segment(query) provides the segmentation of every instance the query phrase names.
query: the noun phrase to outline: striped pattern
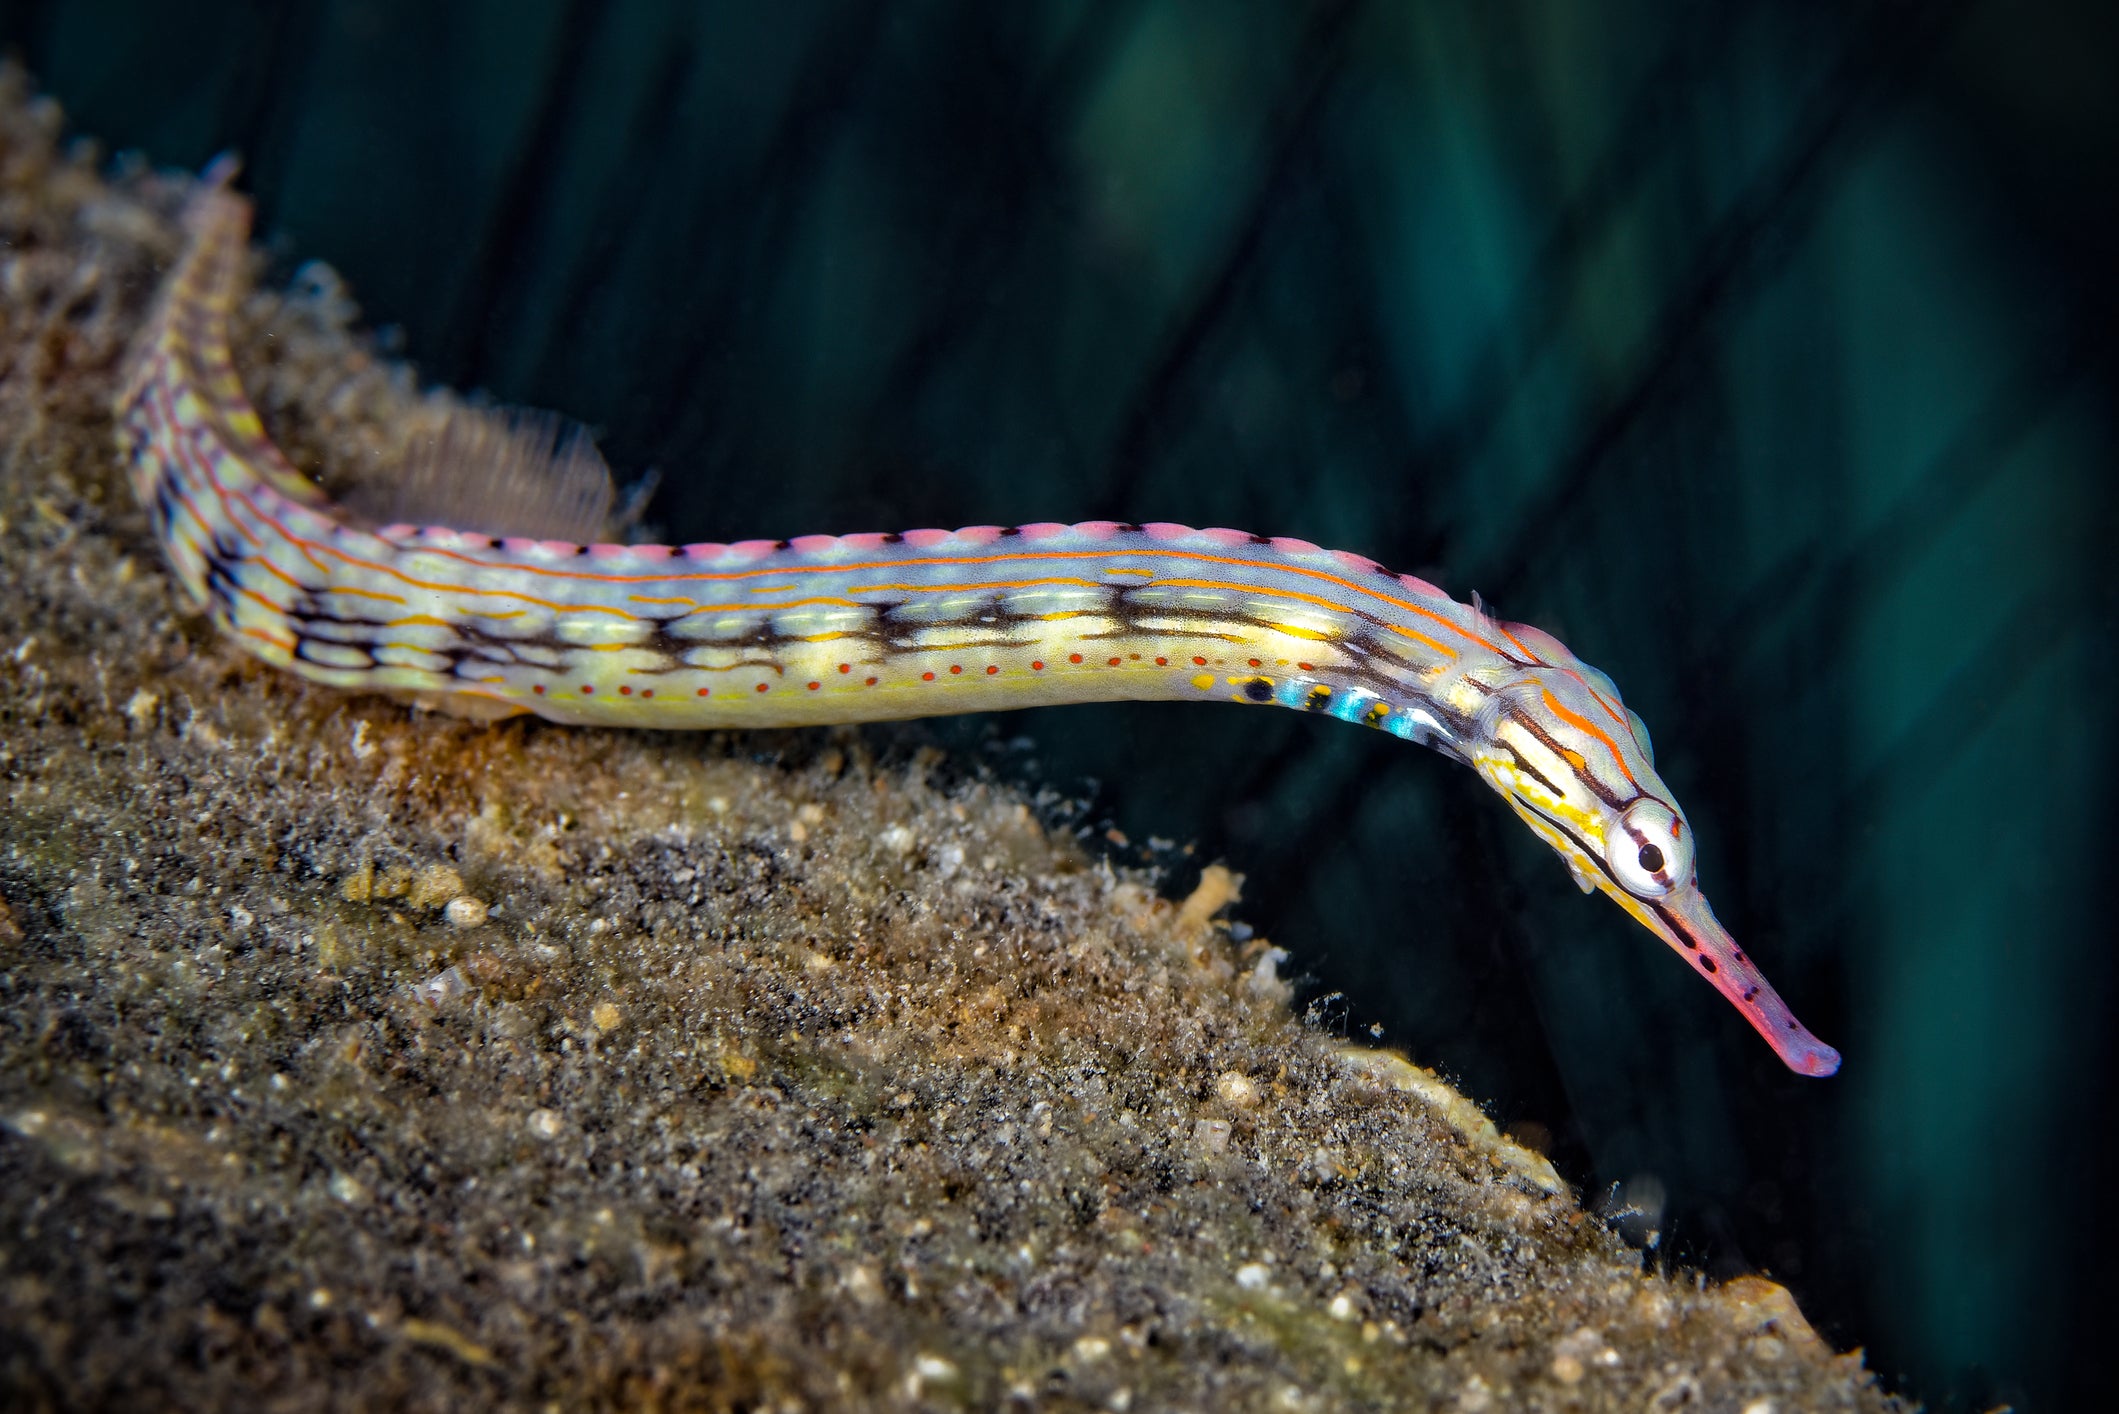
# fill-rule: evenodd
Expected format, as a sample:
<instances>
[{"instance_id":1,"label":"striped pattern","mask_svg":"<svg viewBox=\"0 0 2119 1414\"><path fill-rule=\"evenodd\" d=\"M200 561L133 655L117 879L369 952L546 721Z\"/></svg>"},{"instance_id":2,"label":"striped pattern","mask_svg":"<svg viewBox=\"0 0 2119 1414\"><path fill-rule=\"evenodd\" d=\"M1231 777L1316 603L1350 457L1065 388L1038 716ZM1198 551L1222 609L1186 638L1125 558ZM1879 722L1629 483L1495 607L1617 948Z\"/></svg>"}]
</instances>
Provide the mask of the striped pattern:
<instances>
[{"instance_id":1,"label":"striped pattern","mask_svg":"<svg viewBox=\"0 0 2119 1414\"><path fill-rule=\"evenodd\" d=\"M1302 541L1167 524L1037 524L680 546L576 545L398 524L369 531L346 521L274 449L241 389L229 354L228 315L239 292L250 211L211 177L189 213L193 242L138 343L115 412L132 479L181 582L242 645L268 662L337 688L381 691L478 718L529 712L564 723L679 728L737 728L854 722L1087 701L1175 698L1277 705L1338 717L1432 747L1473 766L1562 857L1584 888L1601 888L1710 978L1798 1071L1828 1075L1839 1057L1801 1027L1716 921L1691 877L1691 832L1654 770L1644 733L1608 680L1539 630L1498 621L1418 579Z\"/></svg>"}]
</instances>

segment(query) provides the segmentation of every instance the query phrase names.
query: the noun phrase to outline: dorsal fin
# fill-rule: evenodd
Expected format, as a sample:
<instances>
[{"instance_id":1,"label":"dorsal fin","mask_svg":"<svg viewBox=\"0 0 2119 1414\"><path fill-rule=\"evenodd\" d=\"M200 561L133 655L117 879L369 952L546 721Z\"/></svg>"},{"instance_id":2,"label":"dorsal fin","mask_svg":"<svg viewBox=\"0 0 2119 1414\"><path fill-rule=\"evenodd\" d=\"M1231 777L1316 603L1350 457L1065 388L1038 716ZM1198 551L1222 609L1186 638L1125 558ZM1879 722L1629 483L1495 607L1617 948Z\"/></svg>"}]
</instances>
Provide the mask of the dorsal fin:
<instances>
[{"instance_id":1,"label":"dorsal fin","mask_svg":"<svg viewBox=\"0 0 2119 1414\"><path fill-rule=\"evenodd\" d=\"M397 474L367 479L347 493L345 508L369 524L442 525L494 535L589 543L606 538L615 496L610 472L587 429L551 413L525 409L483 408L459 404L449 409L433 429L413 436Z\"/></svg>"}]
</instances>

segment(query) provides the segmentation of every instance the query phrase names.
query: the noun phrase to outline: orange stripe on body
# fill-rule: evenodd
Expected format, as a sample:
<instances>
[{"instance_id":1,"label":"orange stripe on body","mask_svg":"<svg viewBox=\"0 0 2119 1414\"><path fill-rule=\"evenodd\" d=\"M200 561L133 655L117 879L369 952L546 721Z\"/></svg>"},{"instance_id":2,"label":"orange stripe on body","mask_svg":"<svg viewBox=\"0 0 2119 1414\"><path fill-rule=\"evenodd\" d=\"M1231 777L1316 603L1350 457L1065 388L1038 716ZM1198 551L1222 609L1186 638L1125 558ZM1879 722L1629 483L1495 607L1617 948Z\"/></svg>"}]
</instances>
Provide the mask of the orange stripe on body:
<instances>
[{"instance_id":1,"label":"orange stripe on body","mask_svg":"<svg viewBox=\"0 0 2119 1414\"><path fill-rule=\"evenodd\" d=\"M1295 564L1157 546L1106 549L1024 550L985 555L927 556L816 566L815 573L850 575L914 565L939 570L987 565L1131 559L1218 566L1290 576L1346 591L1351 601L1289 589L1205 579L1152 579L1152 585L1283 597L1338 612L1362 613L1363 605L1381 605L1428 620L1461 639L1501 655L1501 647L1424 604L1360 584L1336 574ZM630 622L644 617L602 604L565 604L508 588L419 580L399 567L297 534L248 488L237 490L216 472L209 455L205 472L229 524L262 554L257 562L293 587L304 587L265 557L267 545L230 503L237 500L328 580L334 576L324 557L431 593L510 598L555 612L604 613ZM262 437L262 425L238 388L232 397L209 397L192 388L205 413L200 426L217 444L217 451L248 473L262 490L294 502L273 484L286 459ZM489 571L533 575L594 584L732 583L802 573L783 564L743 570L639 574L587 573L577 569L504 561L435 546L409 547L382 540L398 555L422 553ZM204 312L211 337L174 341L167 371L180 387L188 375L226 365L225 311L234 245L223 242L220 270L197 269L202 292L185 302L194 313ZM855 592L904 594L979 593L1050 586L1109 587L1097 580L1059 577L943 585L899 582L862 586ZM819 596L781 603L694 607L691 612L775 611L820 604L866 609L874 606L839 596ZM1454 658L1458 653L1437 638L1384 618L1394 631ZM689 604L689 597L632 596L636 603ZM230 443L239 443L274 466L253 466ZM177 493L202 526L209 523L179 484ZM322 588L389 600L384 593L327 585ZM1106 574L1147 574L1131 565L1116 564Z\"/></svg>"},{"instance_id":2,"label":"orange stripe on body","mask_svg":"<svg viewBox=\"0 0 2119 1414\"><path fill-rule=\"evenodd\" d=\"M1590 720L1574 712L1563 704L1547 689L1540 688L1544 704L1556 717L1594 736L1605 744L1619 768L1626 778L1638 791L1640 787L1627 765L1623 754L1611 737Z\"/></svg>"},{"instance_id":3,"label":"orange stripe on body","mask_svg":"<svg viewBox=\"0 0 2119 1414\"><path fill-rule=\"evenodd\" d=\"M1383 604L1427 619L1466 640L1499 654L1499 646L1420 603L1371 589L1340 576L1303 566L1161 547L1138 547L1106 550L1028 551L979 556L921 556L912 563L937 568L1123 558L1146 558L1291 575L1348 591L1357 599ZM415 579L403 570L297 534L244 491L236 491L209 467L206 472L230 524L263 553L265 545L228 503L232 495L328 579L332 571L317 558L324 555L417 588L444 593L515 598L554 611L600 612L631 620L641 617L606 605L557 603L520 591ZM725 583L797 573L782 565L747 570L631 575L585 573L579 570L491 559L429 545L413 549L382 540L399 554L420 553L458 561L483 570L520 573L597 584ZM861 587L860 593L895 592L915 595L1065 585L1104 589L1103 582L1072 577L944 585L894 583ZM1290 590L1206 580L1156 579L1150 584L1281 595L1337 611L1359 612L1359 605ZM905 567L906 558L816 567L816 572L843 575ZM849 607L873 607L849 601L819 598L778 605L701 606L692 612L722 612L781 608L833 601ZM229 412L202 399L216 414L221 453L241 466L244 460L228 444ZM1455 657L1455 652L1430 636L1392 624L1399 632ZM245 465L260 487L279 495L267 475ZM689 600L634 596L636 602L685 603ZM207 522L186 496L186 505L204 526ZM1110 572L1133 572L1121 565Z\"/></svg>"},{"instance_id":4,"label":"orange stripe on body","mask_svg":"<svg viewBox=\"0 0 2119 1414\"><path fill-rule=\"evenodd\" d=\"M1016 563L1025 560L1075 560L1137 554L1295 574L1340 586L1429 619L1472 642L1499 654L1499 646L1454 624L1446 616L1409 601L1364 590L1341 577L1300 567L1174 550L1137 551L1053 551L994 556L930 557L916 562L937 567ZM602 612L632 623L644 617L605 605L559 603L514 590L418 580L396 567L300 537L241 493L234 493L259 517L299 549L307 548L415 587L442 593L510 597L555 611ZM785 568L653 576L602 575L508 562L498 563L456 551L421 546L417 552L384 540L401 553L429 554L500 572L521 572L590 583L689 582L725 582L766 575L786 575ZM856 592L928 595L1064 586L1097 589L1110 587L1099 581L1069 575L1034 579L935 584L892 582L860 586ZM1198 579L1155 579L1151 587L1197 588L1289 598L1339 612L1359 612L1358 607L1324 596L1247 583ZM691 613L777 611L821 604L864 609L876 606L840 596L817 596L774 604L746 603L695 606ZM906 566L904 559L818 568L818 572L838 575ZM1385 620L1390 629L1454 658L1458 652L1428 635ZM635 595L636 602L658 602Z\"/></svg>"},{"instance_id":5,"label":"orange stripe on body","mask_svg":"<svg viewBox=\"0 0 2119 1414\"><path fill-rule=\"evenodd\" d=\"M1289 574L1350 590L1356 597L1391 606L1428 619L1464 639L1501 655L1500 646L1457 625L1446 615L1410 600L1369 589L1341 576L1301 566L1157 547L1134 549L1059 551L1030 551L984 556L922 556L913 563L939 568L1046 561L1147 557ZM417 552L457 560L481 569L518 572L588 583L629 584L652 583L724 583L765 576L788 576L785 565L746 570L630 575L593 573L510 561L496 562L462 551L422 545ZM926 594L1006 587L1034 587L1045 584L1076 584L1096 588L1108 587L1099 581L1059 577L1030 581L1005 581L982 584L864 586L861 591L886 590ZM1260 593L1279 593L1349 612L1359 611L1356 604L1249 584L1233 585L1202 580L1201 585ZM905 568L908 560L900 559L816 566L817 573L842 574ZM1152 587L1193 583L1185 580L1155 579ZM726 606L734 610L771 607L754 604ZM354 560L343 551L326 550Z\"/></svg>"},{"instance_id":6,"label":"orange stripe on body","mask_svg":"<svg viewBox=\"0 0 2119 1414\"><path fill-rule=\"evenodd\" d=\"M1523 653L1530 663L1557 668L1579 683L1607 713L1617 725L1630 733L1632 728L1617 708L1606 700L1581 672L1567 666L1548 663L1510 631L1507 626L1496 621L1495 625L1510 642Z\"/></svg>"},{"instance_id":7,"label":"orange stripe on body","mask_svg":"<svg viewBox=\"0 0 2119 1414\"><path fill-rule=\"evenodd\" d=\"M284 641L267 630L253 626L244 626L238 631L244 636L261 640L290 654L294 651L296 644L292 637Z\"/></svg>"},{"instance_id":8,"label":"orange stripe on body","mask_svg":"<svg viewBox=\"0 0 2119 1414\"><path fill-rule=\"evenodd\" d=\"M401 596L350 586L325 586L320 592L367 598L403 606L408 602ZM497 614L489 617L499 617Z\"/></svg>"}]
</instances>

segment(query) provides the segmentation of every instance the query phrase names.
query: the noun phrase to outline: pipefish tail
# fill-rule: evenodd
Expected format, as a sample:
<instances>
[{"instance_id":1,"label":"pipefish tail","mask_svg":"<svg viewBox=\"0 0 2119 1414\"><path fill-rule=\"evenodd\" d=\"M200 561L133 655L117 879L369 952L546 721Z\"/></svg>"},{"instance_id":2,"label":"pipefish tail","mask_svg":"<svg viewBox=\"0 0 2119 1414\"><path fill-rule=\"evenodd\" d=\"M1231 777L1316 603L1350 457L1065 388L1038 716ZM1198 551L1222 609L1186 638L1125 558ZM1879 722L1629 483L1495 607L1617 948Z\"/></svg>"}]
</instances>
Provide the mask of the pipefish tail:
<instances>
[{"instance_id":1,"label":"pipefish tail","mask_svg":"<svg viewBox=\"0 0 2119 1414\"><path fill-rule=\"evenodd\" d=\"M384 692L477 718L530 713L561 723L670 728L788 727L1123 699L1200 700L1289 707L1381 730L1469 764L1563 860L1583 890L1601 889L1718 988L1796 1072L1820 1077L1836 1071L1840 1056L1802 1026L1715 917L1694 876L1694 832L1655 770L1648 733L1607 678L1539 629L1501 621L1419 579L1299 540L1169 524L1047 523L674 546L589 543L400 522L370 525L330 501L276 450L235 376L228 320L243 283L250 206L227 188L225 165L197 194L187 216L190 240L136 346L114 410L129 473L179 581L235 641L265 661L331 687ZM503 428L483 440L510 459L559 466L578 482L583 457L540 432Z\"/></svg>"}]
</instances>

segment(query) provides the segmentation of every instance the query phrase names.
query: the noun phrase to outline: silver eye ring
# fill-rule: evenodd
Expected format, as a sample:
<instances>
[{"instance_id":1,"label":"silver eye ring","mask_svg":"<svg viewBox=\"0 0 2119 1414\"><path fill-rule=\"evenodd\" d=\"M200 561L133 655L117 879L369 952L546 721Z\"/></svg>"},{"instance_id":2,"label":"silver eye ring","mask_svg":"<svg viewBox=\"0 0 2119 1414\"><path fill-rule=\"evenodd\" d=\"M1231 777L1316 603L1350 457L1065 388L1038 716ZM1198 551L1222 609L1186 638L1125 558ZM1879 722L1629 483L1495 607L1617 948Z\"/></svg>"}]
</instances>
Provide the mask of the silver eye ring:
<instances>
[{"instance_id":1,"label":"silver eye ring","mask_svg":"<svg viewBox=\"0 0 2119 1414\"><path fill-rule=\"evenodd\" d=\"M1607 835L1607 861L1621 885L1639 898L1661 898L1690 880L1693 862L1691 832L1683 817L1663 801L1643 795L1627 806Z\"/></svg>"}]
</instances>

